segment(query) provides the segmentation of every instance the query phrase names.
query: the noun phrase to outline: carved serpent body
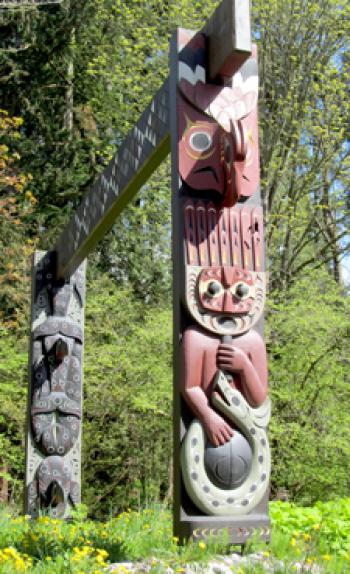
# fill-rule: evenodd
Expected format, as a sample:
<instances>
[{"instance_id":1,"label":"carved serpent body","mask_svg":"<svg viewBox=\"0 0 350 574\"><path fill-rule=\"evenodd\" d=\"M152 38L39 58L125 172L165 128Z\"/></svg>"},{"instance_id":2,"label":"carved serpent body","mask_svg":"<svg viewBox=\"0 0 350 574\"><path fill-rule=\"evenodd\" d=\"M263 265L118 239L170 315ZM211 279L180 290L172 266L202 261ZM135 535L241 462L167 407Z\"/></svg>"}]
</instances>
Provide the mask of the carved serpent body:
<instances>
[{"instance_id":1,"label":"carved serpent body","mask_svg":"<svg viewBox=\"0 0 350 574\"><path fill-rule=\"evenodd\" d=\"M252 453L252 462L248 475L239 487L228 490L220 488L211 481L208 475L205 464L205 452L207 440L203 425L198 419L194 419L188 429L182 445L181 456L182 475L188 494L201 511L209 515L215 515L219 516L248 514L263 498L268 488L270 472L270 452L266 429L270 418L271 406L268 397L260 407L252 408L245 399L240 392L230 386L226 374L222 371L218 371L214 385L216 392L212 396L212 405L230 420L248 440Z\"/></svg>"}]
</instances>

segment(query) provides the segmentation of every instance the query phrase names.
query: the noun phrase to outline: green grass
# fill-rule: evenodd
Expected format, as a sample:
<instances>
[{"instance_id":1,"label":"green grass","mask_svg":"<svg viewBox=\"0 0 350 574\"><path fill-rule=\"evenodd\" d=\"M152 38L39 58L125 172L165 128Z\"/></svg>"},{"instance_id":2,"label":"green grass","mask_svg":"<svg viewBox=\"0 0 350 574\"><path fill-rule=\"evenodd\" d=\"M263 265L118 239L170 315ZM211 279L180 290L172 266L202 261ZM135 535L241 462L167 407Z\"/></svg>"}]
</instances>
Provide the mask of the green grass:
<instances>
[{"instance_id":1,"label":"green grass","mask_svg":"<svg viewBox=\"0 0 350 574\"><path fill-rule=\"evenodd\" d=\"M216 539L179 546L172 535L170 511L159 506L137 512L131 510L105 522L88 521L84 507L79 508L71 522L56 520L43 516L34 522L23 516L17 516L4 507L0 512L0 574L9 574L21 572L31 572L35 574L100 574L106 571L109 563L125 561L149 561L151 574L163 574L170 565L175 572L185 572L185 565L194 562L201 562L205 573L205 563L213 557L234 551L225 538ZM316 563L322 566L322 571L328 574L345 574L350 571L350 498L326 503L319 503L311 508L298 507L289 503L270 503L270 511L273 524L271 545L267 545L253 539L247 547L247 553L260 551L266 561L283 560L283 565L275 574L296 574L295 563L308 567ZM264 574L264 568L259 564L252 566L242 566L232 571L238 574ZM122 566L118 574L125 572Z\"/></svg>"}]
</instances>

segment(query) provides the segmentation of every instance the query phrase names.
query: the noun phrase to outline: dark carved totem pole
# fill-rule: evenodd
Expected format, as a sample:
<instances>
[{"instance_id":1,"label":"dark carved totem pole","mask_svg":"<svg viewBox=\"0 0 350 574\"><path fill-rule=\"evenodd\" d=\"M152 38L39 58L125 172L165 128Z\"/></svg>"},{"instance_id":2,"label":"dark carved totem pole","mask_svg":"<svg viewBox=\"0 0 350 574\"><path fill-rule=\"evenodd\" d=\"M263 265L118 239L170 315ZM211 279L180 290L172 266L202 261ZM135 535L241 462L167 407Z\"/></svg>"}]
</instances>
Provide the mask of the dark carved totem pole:
<instances>
[{"instance_id":1,"label":"dark carved totem pole","mask_svg":"<svg viewBox=\"0 0 350 574\"><path fill-rule=\"evenodd\" d=\"M171 93L173 174L175 350L174 426L175 431L175 533L181 539L219 534L225 527L232 542L242 544L255 530L264 540L269 538L269 521L267 508L270 468L269 446L266 431L270 415L268 392L266 351L263 339L263 314L265 294L263 219L259 188L259 158L257 112L258 90L258 72L256 47L237 53L226 62L213 81L209 82L206 34L179 29L172 47Z\"/></svg>"},{"instance_id":2,"label":"dark carved totem pole","mask_svg":"<svg viewBox=\"0 0 350 574\"><path fill-rule=\"evenodd\" d=\"M85 283L85 267L84 263L72 276L69 281L57 281L55 277L56 267L53 253L36 252L34 260L33 277L30 372L29 398L28 403L26 490L26 512L35 517L41 512L49 511L52 517L68 517L70 508L80 501L80 454L82 403L83 314Z\"/></svg>"}]
</instances>

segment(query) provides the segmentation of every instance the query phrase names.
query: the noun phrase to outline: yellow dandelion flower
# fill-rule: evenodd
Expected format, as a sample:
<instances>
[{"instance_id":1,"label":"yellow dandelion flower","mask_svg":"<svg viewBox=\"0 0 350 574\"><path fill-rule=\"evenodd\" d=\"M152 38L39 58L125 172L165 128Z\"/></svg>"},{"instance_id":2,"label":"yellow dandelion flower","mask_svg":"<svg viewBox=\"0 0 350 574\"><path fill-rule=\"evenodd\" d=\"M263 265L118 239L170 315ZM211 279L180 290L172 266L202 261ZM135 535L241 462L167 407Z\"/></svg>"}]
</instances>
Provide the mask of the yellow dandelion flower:
<instances>
[{"instance_id":1,"label":"yellow dandelion flower","mask_svg":"<svg viewBox=\"0 0 350 574\"><path fill-rule=\"evenodd\" d=\"M26 570L26 566L24 560L22 558L18 557L17 557L15 561L15 566L17 570L24 571Z\"/></svg>"},{"instance_id":2,"label":"yellow dandelion flower","mask_svg":"<svg viewBox=\"0 0 350 574\"><path fill-rule=\"evenodd\" d=\"M332 555L327 554L323 554L325 555L322 555L323 560L328 561L330 561L332 557L330 556Z\"/></svg>"},{"instance_id":3,"label":"yellow dandelion flower","mask_svg":"<svg viewBox=\"0 0 350 574\"><path fill-rule=\"evenodd\" d=\"M290 543L292 547L295 547L297 544L297 542L295 538L294 537L291 539L291 543Z\"/></svg>"},{"instance_id":4,"label":"yellow dandelion flower","mask_svg":"<svg viewBox=\"0 0 350 574\"><path fill-rule=\"evenodd\" d=\"M198 544L198 547L202 550L206 549L206 544L202 541L201 540Z\"/></svg>"}]
</instances>

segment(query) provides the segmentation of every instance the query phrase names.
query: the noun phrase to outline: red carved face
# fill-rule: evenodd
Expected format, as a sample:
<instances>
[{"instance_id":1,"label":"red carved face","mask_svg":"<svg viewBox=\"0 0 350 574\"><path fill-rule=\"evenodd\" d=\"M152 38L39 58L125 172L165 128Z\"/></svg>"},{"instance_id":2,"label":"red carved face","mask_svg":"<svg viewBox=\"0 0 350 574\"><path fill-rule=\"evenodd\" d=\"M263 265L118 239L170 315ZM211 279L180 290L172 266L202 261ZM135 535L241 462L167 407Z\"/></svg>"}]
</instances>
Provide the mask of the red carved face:
<instances>
[{"instance_id":1,"label":"red carved face","mask_svg":"<svg viewBox=\"0 0 350 574\"><path fill-rule=\"evenodd\" d=\"M206 116L190 108L183 99L179 99L181 109L180 120L180 130L181 138L179 142L179 169L182 180L194 190L217 192L221 199L222 205L227 206L235 205L239 196L239 181L242 176L241 169L245 162L241 160L245 153L245 139L243 131L236 126L232 133L228 133L216 122L210 119L206 120Z\"/></svg>"},{"instance_id":2,"label":"red carved face","mask_svg":"<svg viewBox=\"0 0 350 574\"><path fill-rule=\"evenodd\" d=\"M255 292L252 275L248 272L236 267L231 266L229 267L212 267L204 268L199 275L198 284L198 290L199 302L203 309L218 313L222 313L242 315L250 312L252 308Z\"/></svg>"}]
</instances>

